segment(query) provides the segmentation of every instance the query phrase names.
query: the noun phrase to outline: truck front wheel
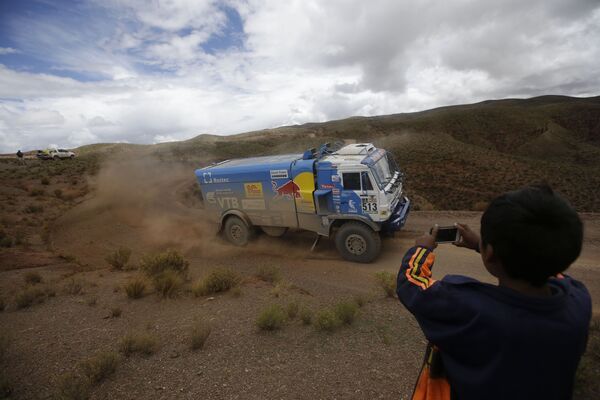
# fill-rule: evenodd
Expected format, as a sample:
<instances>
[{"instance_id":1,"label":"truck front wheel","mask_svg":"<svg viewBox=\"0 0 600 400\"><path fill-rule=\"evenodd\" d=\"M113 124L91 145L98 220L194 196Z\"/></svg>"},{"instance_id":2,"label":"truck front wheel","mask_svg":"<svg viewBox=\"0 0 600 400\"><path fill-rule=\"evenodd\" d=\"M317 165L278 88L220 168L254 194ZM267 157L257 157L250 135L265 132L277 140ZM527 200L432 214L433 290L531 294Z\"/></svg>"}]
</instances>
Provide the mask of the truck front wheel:
<instances>
[{"instance_id":1,"label":"truck front wheel","mask_svg":"<svg viewBox=\"0 0 600 400\"><path fill-rule=\"evenodd\" d=\"M237 246L244 246L248 243L250 236L250 228L245 224L243 220L236 216L232 216L226 219L224 228L224 232L226 237L228 241Z\"/></svg>"},{"instance_id":2,"label":"truck front wheel","mask_svg":"<svg viewBox=\"0 0 600 400\"><path fill-rule=\"evenodd\" d=\"M372 261L378 256L381 249L381 239L378 233L374 231L369 227L359 222L347 222L340 227L336 234L335 239L337 249L344 259L355 262L368 263Z\"/></svg>"}]
</instances>

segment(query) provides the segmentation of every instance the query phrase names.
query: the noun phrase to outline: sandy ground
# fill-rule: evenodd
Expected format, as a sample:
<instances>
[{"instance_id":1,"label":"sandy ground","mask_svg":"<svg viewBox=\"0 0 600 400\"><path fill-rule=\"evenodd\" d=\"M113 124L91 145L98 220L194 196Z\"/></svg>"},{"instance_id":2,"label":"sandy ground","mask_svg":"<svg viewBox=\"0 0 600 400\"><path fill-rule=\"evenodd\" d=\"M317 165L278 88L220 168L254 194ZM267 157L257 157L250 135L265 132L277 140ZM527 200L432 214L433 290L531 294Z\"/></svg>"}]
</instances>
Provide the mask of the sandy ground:
<instances>
[{"instance_id":1,"label":"sandy ground","mask_svg":"<svg viewBox=\"0 0 600 400\"><path fill-rule=\"evenodd\" d=\"M10 306L0 314L0 326L14 338L8 355L11 365L9 375L14 387L14 398L51 398L60 374L76 370L78 362L101 350L115 350L119 339L129 331L146 331L159 338L159 350L150 357L131 357L121 362L116 373L93 389L92 399L176 398L181 399L363 399L386 398L406 399L410 396L426 344L415 320L395 299L388 298L375 286L374 273L381 270L396 274L402 254L411 247L415 237L435 223L465 222L478 230L479 212L412 212L404 231L384 241L383 254L372 264L354 264L341 260L330 241L322 241L314 252L309 252L313 236L303 232L290 232L280 239L262 235L245 249L233 248L215 235L212 225L206 225L201 204L188 193L193 184L189 171L173 167L167 174L150 166L115 166L102 171L97 180L95 194L62 216L54 226L52 241L56 253L63 254L63 260L35 266L46 284L57 288L57 296L22 311ZM190 262L190 277L193 282L217 267L233 268L245 277L240 298L227 294L197 298L186 292L174 299L160 300L152 293L139 300L128 300L121 288L137 271L111 272L103 258L120 246L132 248L134 265L142 255L171 247L181 251ZM315 311L360 294L370 298L354 324L327 335L294 319L276 333L259 332L254 321L264 306L297 301ZM585 282L592 294L595 311L600 310L600 214L582 215L586 225L586 240L583 253L568 273ZM446 274L464 274L489 282L495 282L484 269L477 253L449 245L438 246L434 277L440 278ZM188 346L190 326L199 318L209 320L214 329L204 349L193 352ZM272 294L273 285L252 277L258 268L265 265L280 266L287 287L278 298ZM18 269L1 268L0 289L4 295L13 295L23 283L24 274L34 269L23 265ZM83 294L72 296L60 290L72 278L84 284ZM110 318L110 309L118 307L123 311L120 318Z\"/></svg>"}]
</instances>

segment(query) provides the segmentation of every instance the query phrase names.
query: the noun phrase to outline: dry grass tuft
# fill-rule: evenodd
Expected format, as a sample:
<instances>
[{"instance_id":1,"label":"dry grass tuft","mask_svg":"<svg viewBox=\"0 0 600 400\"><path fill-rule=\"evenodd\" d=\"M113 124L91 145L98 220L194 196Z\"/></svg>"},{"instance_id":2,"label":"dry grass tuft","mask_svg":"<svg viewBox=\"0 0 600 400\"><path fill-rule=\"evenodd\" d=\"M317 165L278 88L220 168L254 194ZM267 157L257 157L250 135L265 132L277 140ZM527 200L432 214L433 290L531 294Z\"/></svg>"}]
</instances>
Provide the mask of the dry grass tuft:
<instances>
[{"instance_id":1,"label":"dry grass tuft","mask_svg":"<svg viewBox=\"0 0 600 400\"><path fill-rule=\"evenodd\" d=\"M286 315L282 307L278 305L271 305L262 311L259 316L256 322L259 329L266 331L271 331L278 330L282 328L286 320Z\"/></svg>"},{"instance_id":2,"label":"dry grass tuft","mask_svg":"<svg viewBox=\"0 0 600 400\"><path fill-rule=\"evenodd\" d=\"M89 398L91 389L89 380L80 374L68 373L60 376L58 379L56 391L54 398L57 400L86 400Z\"/></svg>"},{"instance_id":3,"label":"dry grass tuft","mask_svg":"<svg viewBox=\"0 0 600 400\"><path fill-rule=\"evenodd\" d=\"M312 323L313 313L309 308L305 307L301 309L300 314L300 318L302 322L303 325L309 325Z\"/></svg>"},{"instance_id":4,"label":"dry grass tuft","mask_svg":"<svg viewBox=\"0 0 600 400\"><path fill-rule=\"evenodd\" d=\"M111 317L113 318L117 318L121 316L122 312L121 308L117 307L113 307L112 309L111 307Z\"/></svg>"},{"instance_id":5,"label":"dry grass tuft","mask_svg":"<svg viewBox=\"0 0 600 400\"><path fill-rule=\"evenodd\" d=\"M191 331L191 335L190 340L191 338L190 346L192 350L198 350L203 348L207 339L211 335L212 328L207 322L203 321L197 321L193 326Z\"/></svg>"},{"instance_id":6,"label":"dry grass tuft","mask_svg":"<svg viewBox=\"0 0 600 400\"><path fill-rule=\"evenodd\" d=\"M129 333L120 340L119 347L119 352L128 357L134 354L139 354L147 356L154 354L158 346L158 342L155 337L147 333Z\"/></svg>"},{"instance_id":7,"label":"dry grass tuft","mask_svg":"<svg viewBox=\"0 0 600 400\"><path fill-rule=\"evenodd\" d=\"M171 270L167 270L156 275L152 279L152 283L157 294L159 296L163 298L171 298L176 296L182 287L184 282L182 276L178 272Z\"/></svg>"},{"instance_id":8,"label":"dry grass tuft","mask_svg":"<svg viewBox=\"0 0 600 400\"><path fill-rule=\"evenodd\" d=\"M192 287L192 291L196 297L227 291L237 286L241 281L240 275L235 271L228 269L219 268L211 272L203 279L196 282Z\"/></svg>"},{"instance_id":9,"label":"dry grass tuft","mask_svg":"<svg viewBox=\"0 0 600 400\"><path fill-rule=\"evenodd\" d=\"M185 260L181 254L174 250L168 250L158 254L145 256L142 260L140 264L141 269L149 276L155 276L169 270L176 272L183 276L187 275L189 264L189 262Z\"/></svg>"},{"instance_id":10,"label":"dry grass tuft","mask_svg":"<svg viewBox=\"0 0 600 400\"><path fill-rule=\"evenodd\" d=\"M351 325L354 321L358 312L358 305L354 302L347 301L345 302L341 302L335 305L334 309L334 313L337 319L343 323L347 325Z\"/></svg>"},{"instance_id":11,"label":"dry grass tuft","mask_svg":"<svg viewBox=\"0 0 600 400\"><path fill-rule=\"evenodd\" d=\"M378 286L385 292L388 297L394 297L396 292L396 276L390 272L384 271L379 272L375 273L375 278Z\"/></svg>"},{"instance_id":12,"label":"dry grass tuft","mask_svg":"<svg viewBox=\"0 0 600 400\"><path fill-rule=\"evenodd\" d=\"M15 296L15 302L18 309L26 308L31 306L35 304L39 304L44 302L46 298L46 294L45 291L38 287L27 287L24 289Z\"/></svg>"},{"instance_id":13,"label":"dry grass tuft","mask_svg":"<svg viewBox=\"0 0 600 400\"><path fill-rule=\"evenodd\" d=\"M332 332L336 330L340 326L341 322L336 316L333 311L326 309L318 312L315 319L314 324L317 330L328 332Z\"/></svg>"},{"instance_id":14,"label":"dry grass tuft","mask_svg":"<svg viewBox=\"0 0 600 400\"><path fill-rule=\"evenodd\" d=\"M76 295L83 294L83 283L80 281L73 278L71 278L63 287L64 292L70 295Z\"/></svg>"},{"instance_id":15,"label":"dry grass tuft","mask_svg":"<svg viewBox=\"0 0 600 400\"><path fill-rule=\"evenodd\" d=\"M258 268L256 275L258 278L266 282L273 283L273 284L279 282L281 279L281 271L280 267L274 266L262 266Z\"/></svg>"},{"instance_id":16,"label":"dry grass tuft","mask_svg":"<svg viewBox=\"0 0 600 400\"><path fill-rule=\"evenodd\" d=\"M298 303L299 302L293 301L289 303L288 304L286 308L287 315L289 319L294 319L298 315L299 309L300 308Z\"/></svg>"},{"instance_id":17,"label":"dry grass tuft","mask_svg":"<svg viewBox=\"0 0 600 400\"><path fill-rule=\"evenodd\" d=\"M92 357L80 363L80 366L84 374L89 380L91 384L96 384L106 379L115 372L120 361L120 358L118 354L112 351L107 351L98 353Z\"/></svg>"},{"instance_id":18,"label":"dry grass tuft","mask_svg":"<svg viewBox=\"0 0 600 400\"><path fill-rule=\"evenodd\" d=\"M133 299L138 299L144 296L144 292L146 287L145 279L138 277L125 284L124 288L128 298Z\"/></svg>"},{"instance_id":19,"label":"dry grass tuft","mask_svg":"<svg viewBox=\"0 0 600 400\"><path fill-rule=\"evenodd\" d=\"M109 255L104 259L111 265L114 270L122 270L126 268L130 258L132 251L128 248L122 246L117 250L113 253Z\"/></svg>"}]
</instances>

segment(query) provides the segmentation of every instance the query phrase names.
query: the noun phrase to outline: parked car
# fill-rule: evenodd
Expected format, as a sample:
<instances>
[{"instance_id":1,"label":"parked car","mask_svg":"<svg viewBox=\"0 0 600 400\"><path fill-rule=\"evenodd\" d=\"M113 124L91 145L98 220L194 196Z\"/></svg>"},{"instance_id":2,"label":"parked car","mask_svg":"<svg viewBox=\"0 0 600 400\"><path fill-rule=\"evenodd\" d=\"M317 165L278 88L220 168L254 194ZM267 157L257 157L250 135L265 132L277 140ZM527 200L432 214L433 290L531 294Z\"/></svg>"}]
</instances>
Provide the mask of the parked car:
<instances>
[{"instance_id":1,"label":"parked car","mask_svg":"<svg viewBox=\"0 0 600 400\"><path fill-rule=\"evenodd\" d=\"M38 150L37 154L37 158L45 160L51 159L55 160L64 159L72 159L76 156L75 153L65 149L47 149L43 150Z\"/></svg>"}]
</instances>

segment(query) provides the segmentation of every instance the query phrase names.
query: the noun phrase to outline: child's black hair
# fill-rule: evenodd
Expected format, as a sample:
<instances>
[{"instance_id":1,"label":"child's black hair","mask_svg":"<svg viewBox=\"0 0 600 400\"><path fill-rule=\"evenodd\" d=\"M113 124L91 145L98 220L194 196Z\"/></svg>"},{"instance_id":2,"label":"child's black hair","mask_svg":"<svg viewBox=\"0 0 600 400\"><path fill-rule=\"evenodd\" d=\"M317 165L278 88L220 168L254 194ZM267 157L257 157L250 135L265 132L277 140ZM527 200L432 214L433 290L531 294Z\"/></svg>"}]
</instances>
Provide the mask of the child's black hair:
<instances>
[{"instance_id":1,"label":"child's black hair","mask_svg":"<svg viewBox=\"0 0 600 400\"><path fill-rule=\"evenodd\" d=\"M502 264L508 276L526 281L535 286L542 286L548 278L564 271L580 254L583 237L583 225L576 211L547 185L537 185L504 194L493 200L481 217L481 237L483 245L491 244L494 252Z\"/></svg>"}]
</instances>

